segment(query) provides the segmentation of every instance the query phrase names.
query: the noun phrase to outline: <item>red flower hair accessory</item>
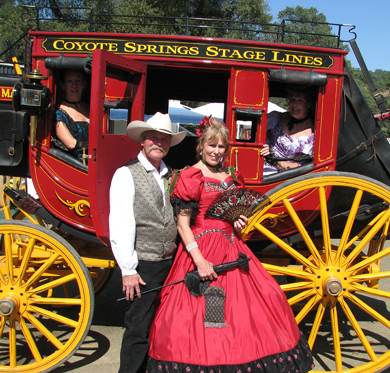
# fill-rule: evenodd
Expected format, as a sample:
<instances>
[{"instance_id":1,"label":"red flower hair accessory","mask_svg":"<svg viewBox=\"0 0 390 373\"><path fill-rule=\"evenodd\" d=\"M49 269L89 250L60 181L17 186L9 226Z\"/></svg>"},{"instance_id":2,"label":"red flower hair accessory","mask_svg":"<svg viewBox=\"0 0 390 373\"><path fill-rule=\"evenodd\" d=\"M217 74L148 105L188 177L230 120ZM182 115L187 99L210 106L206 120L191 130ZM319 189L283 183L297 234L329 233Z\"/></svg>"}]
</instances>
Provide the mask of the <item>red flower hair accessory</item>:
<instances>
[{"instance_id":1,"label":"red flower hair accessory","mask_svg":"<svg viewBox=\"0 0 390 373\"><path fill-rule=\"evenodd\" d=\"M211 118L211 114L209 117L206 116L200 121L199 126L196 130L196 134L199 138L201 136L205 129L207 127L211 125L210 118Z\"/></svg>"}]
</instances>

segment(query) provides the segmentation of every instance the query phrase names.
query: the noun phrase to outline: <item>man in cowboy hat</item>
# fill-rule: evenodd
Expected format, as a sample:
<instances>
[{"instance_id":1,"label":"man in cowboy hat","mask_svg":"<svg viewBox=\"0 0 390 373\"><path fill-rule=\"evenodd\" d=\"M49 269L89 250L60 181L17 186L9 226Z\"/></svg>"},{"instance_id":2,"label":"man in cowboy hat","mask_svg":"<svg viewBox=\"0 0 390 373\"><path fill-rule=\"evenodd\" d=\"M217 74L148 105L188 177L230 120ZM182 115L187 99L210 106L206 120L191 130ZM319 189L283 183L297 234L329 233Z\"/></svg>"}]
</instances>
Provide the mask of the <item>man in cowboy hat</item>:
<instances>
[{"instance_id":1,"label":"man in cowboy hat","mask_svg":"<svg viewBox=\"0 0 390 373\"><path fill-rule=\"evenodd\" d=\"M109 222L111 247L122 273L122 289L129 301L129 306L125 313L125 326L120 357L120 372L136 372L140 369L149 349L148 336L148 329L154 313L154 308L159 292L153 291L141 295L141 292L163 284L168 274L176 248L177 230L169 194L166 189L169 171L162 159L168 152L169 148L181 142L186 136L186 132L172 133L172 126L169 115L158 112L146 121L132 121L127 128L127 135L136 142L141 144L141 149L136 159L119 168L113 176L110 191L110 209Z\"/></svg>"}]
</instances>

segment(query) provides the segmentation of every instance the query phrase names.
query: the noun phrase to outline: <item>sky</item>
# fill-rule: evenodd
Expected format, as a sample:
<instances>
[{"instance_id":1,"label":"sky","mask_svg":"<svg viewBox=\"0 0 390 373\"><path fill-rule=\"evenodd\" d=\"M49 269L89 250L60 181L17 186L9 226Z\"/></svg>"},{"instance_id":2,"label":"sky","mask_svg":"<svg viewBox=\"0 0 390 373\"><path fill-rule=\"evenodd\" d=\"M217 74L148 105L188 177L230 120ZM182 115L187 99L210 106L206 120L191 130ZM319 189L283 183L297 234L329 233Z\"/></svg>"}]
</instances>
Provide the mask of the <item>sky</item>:
<instances>
[{"instance_id":1,"label":"sky","mask_svg":"<svg viewBox=\"0 0 390 373\"><path fill-rule=\"evenodd\" d=\"M367 66L368 70L374 71L378 69L390 71L390 46L388 45L389 35L388 16L390 9L390 0L320 0L267 0L270 8L270 12L276 21L279 11L284 10L287 6L292 7L301 6L305 8L313 7L325 15L328 23L345 24L351 24L357 27L353 30L357 35L356 42ZM351 62L353 67L360 67L351 49L347 57ZM341 34L341 38L345 40L350 40L352 35L348 33L349 27L344 27L345 31Z\"/></svg>"}]
</instances>

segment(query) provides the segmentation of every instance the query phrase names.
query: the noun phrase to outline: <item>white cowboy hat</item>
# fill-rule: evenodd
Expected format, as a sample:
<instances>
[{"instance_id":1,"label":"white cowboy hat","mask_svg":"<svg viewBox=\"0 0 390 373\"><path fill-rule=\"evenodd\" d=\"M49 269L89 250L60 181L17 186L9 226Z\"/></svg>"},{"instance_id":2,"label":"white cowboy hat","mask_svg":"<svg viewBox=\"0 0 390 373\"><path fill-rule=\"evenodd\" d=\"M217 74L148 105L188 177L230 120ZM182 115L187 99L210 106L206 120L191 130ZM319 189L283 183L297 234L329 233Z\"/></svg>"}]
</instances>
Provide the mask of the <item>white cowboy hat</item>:
<instances>
[{"instance_id":1,"label":"white cowboy hat","mask_svg":"<svg viewBox=\"0 0 390 373\"><path fill-rule=\"evenodd\" d=\"M163 133L168 134L172 136L171 141L171 146L177 145L179 143L186 137L186 132L182 131L177 133L172 133L172 124L170 118L168 114L163 114L158 112L146 121L146 122L138 120L133 121L128 124L126 132L129 137L135 142L140 143L141 141L141 133L148 131L157 131Z\"/></svg>"}]
</instances>

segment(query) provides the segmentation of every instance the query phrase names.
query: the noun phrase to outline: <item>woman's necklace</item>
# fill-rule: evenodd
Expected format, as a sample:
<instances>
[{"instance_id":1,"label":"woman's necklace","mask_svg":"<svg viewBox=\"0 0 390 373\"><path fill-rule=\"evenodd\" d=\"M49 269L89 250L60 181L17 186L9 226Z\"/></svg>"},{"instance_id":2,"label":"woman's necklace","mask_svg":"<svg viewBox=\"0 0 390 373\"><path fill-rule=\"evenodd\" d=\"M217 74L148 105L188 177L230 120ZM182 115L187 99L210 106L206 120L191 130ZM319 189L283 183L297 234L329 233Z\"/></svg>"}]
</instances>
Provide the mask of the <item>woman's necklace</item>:
<instances>
[{"instance_id":1,"label":"woman's necklace","mask_svg":"<svg viewBox=\"0 0 390 373\"><path fill-rule=\"evenodd\" d=\"M66 98L63 100L69 104L75 105L76 108L78 108L78 105L83 101L81 100L76 102L68 100Z\"/></svg>"},{"instance_id":2,"label":"woman's necklace","mask_svg":"<svg viewBox=\"0 0 390 373\"><path fill-rule=\"evenodd\" d=\"M201 159L201 162L209 168L213 169L219 172L222 170L222 166L221 163L217 163L219 164L213 166L208 163L203 159Z\"/></svg>"},{"instance_id":3,"label":"woman's necklace","mask_svg":"<svg viewBox=\"0 0 390 373\"><path fill-rule=\"evenodd\" d=\"M216 165L215 166L211 165L208 163L203 159L201 159L201 162L208 167L210 172L214 172L211 170L216 170L218 173L222 171L222 167L223 168L221 163L219 163ZM220 185L223 189L227 189L228 188L228 184L225 180L221 180L223 181L220 181Z\"/></svg>"},{"instance_id":4,"label":"woman's necklace","mask_svg":"<svg viewBox=\"0 0 390 373\"><path fill-rule=\"evenodd\" d=\"M305 122L309 117L310 116L305 116L307 117L301 119L297 119L292 116L291 117L291 118L287 125L287 128L291 131L294 127L295 124L299 124Z\"/></svg>"}]
</instances>

